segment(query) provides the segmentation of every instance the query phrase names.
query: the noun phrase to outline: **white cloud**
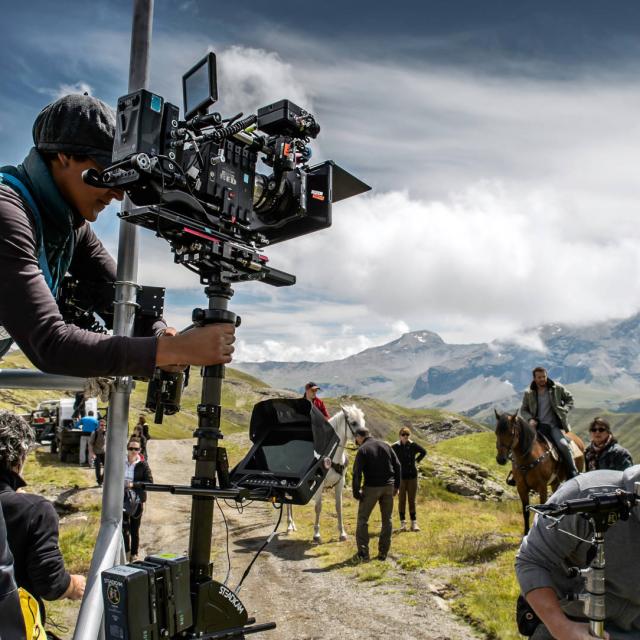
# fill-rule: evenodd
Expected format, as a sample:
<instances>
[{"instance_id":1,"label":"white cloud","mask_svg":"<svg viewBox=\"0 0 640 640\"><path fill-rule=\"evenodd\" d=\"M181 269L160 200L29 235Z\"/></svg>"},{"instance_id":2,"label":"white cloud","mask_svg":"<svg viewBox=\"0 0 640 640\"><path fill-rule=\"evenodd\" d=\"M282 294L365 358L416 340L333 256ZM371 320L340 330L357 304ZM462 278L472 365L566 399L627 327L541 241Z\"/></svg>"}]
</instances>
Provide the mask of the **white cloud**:
<instances>
[{"instance_id":1,"label":"white cloud","mask_svg":"<svg viewBox=\"0 0 640 640\"><path fill-rule=\"evenodd\" d=\"M90 84L81 81L71 84L62 84L55 89L50 91L54 99L58 99L69 94L82 94L86 93L93 96L94 90Z\"/></svg>"},{"instance_id":2,"label":"white cloud","mask_svg":"<svg viewBox=\"0 0 640 640\"><path fill-rule=\"evenodd\" d=\"M631 314L640 307L640 233L637 216L640 133L635 105L640 101L638 85L619 68L557 81L525 69L527 75L489 76L470 69L346 57L340 46L324 47L313 41L300 48L294 65L285 33L274 39L279 51L242 44L219 47L208 38L167 32L155 34L152 88L179 104L179 75L212 45L217 51L220 70L220 110L227 116L286 96L315 111L322 126L319 158L331 157L373 184L375 193L336 205L333 228L268 249L272 265L297 274L297 288L274 291L263 285L237 285L236 291L262 291L263 300L238 305L246 321L239 331L239 352L247 359L331 359L406 331L431 328L450 340L465 341L513 337L522 343L535 344L523 328L550 321L582 323ZM141 279L178 290L194 289L194 305L201 300L196 278L174 264L166 246L145 236L142 242ZM101 63L113 69L122 63L122 34L109 42ZM177 318L187 317L184 309L174 310Z\"/></svg>"}]
</instances>

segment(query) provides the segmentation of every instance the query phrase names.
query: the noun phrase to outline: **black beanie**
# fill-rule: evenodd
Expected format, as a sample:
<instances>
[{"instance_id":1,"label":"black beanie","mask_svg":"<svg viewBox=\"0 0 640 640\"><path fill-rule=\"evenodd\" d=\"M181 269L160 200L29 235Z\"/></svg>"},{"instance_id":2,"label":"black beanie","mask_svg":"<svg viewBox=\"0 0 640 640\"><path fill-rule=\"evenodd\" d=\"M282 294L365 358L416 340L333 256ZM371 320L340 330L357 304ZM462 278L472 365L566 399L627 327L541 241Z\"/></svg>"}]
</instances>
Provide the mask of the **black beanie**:
<instances>
[{"instance_id":1,"label":"black beanie","mask_svg":"<svg viewBox=\"0 0 640 640\"><path fill-rule=\"evenodd\" d=\"M85 155L91 157L103 168L111 164L115 127L115 115L113 109L98 99L87 95L73 94L63 97L45 107L36 118L33 127L33 138L36 149L43 152L60 152L72 155Z\"/></svg>"}]
</instances>

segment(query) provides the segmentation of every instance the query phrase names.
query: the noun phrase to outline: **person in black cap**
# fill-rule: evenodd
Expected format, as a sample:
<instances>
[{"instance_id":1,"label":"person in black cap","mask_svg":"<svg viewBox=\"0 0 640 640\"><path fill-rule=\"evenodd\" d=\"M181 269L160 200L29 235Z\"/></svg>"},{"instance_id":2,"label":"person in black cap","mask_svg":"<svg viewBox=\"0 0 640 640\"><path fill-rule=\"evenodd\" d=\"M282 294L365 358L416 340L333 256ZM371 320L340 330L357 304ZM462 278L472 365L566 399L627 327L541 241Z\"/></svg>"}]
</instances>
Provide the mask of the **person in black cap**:
<instances>
[{"instance_id":1,"label":"person in black cap","mask_svg":"<svg viewBox=\"0 0 640 640\"><path fill-rule=\"evenodd\" d=\"M385 560L391 546L393 503L394 497L398 494L401 480L401 465L395 453L389 444L371 437L368 427L360 426L355 429L355 441L359 448L353 465L352 488L353 496L359 502L357 518L356 538L358 559L365 561L369 560L369 536L368 521L375 506L379 505L381 517L381 529L378 544L378 560Z\"/></svg>"},{"instance_id":2,"label":"person in black cap","mask_svg":"<svg viewBox=\"0 0 640 640\"><path fill-rule=\"evenodd\" d=\"M0 339L0 357L7 351L13 338L35 365L46 372L87 377L117 375L150 376L156 366L221 364L230 362L235 338L232 324L219 324L193 328L179 336L161 320L152 327L152 337L127 337L96 334L65 323L55 302L58 288L66 272L86 282L113 282L116 278L115 263L89 225L110 202L124 198L122 190L97 188L83 183L82 172L90 168L101 169L110 164L115 128L114 112L108 105L89 95L68 95L46 106L36 118L33 128L34 146L21 165L0 167Z\"/></svg>"},{"instance_id":3,"label":"person in black cap","mask_svg":"<svg viewBox=\"0 0 640 640\"><path fill-rule=\"evenodd\" d=\"M315 406L319 409L326 419L328 420L330 416L325 406L323 401L317 396L317 393L321 388L313 382L308 382L305 386L305 393L304 397Z\"/></svg>"}]
</instances>

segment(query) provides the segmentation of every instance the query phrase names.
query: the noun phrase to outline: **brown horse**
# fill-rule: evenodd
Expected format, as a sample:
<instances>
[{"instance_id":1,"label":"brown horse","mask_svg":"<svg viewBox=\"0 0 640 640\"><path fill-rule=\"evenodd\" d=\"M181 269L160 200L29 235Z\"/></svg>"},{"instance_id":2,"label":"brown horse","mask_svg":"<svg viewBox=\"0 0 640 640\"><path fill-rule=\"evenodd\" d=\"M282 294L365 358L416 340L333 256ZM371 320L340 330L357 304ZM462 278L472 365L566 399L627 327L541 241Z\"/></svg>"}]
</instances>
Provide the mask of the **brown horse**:
<instances>
[{"instance_id":1,"label":"brown horse","mask_svg":"<svg viewBox=\"0 0 640 640\"><path fill-rule=\"evenodd\" d=\"M513 475L521 502L524 522L524 535L529 532L529 495L532 490L539 494L541 504L547 501L549 484L554 492L561 482L567 478L563 462L552 455L548 444L539 438L536 430L518 415L500 414L495 410L497 423L495 431L497 452L496 461L503 466L511 458ZM570 431L564 435L575 443L582 453L586 447L582 440ZM576 459L576 466L580 472L584 467L584 455Z\"/></svg>"}]
</instances>

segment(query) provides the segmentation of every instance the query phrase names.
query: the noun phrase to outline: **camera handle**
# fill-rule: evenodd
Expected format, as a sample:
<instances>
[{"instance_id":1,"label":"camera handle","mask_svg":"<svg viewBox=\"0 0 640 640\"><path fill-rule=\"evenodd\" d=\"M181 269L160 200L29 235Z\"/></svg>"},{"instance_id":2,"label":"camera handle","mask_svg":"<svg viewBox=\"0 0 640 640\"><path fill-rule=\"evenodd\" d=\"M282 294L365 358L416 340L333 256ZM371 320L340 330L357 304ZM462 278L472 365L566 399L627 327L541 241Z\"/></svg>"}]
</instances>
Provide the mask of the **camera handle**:
<instances>
[{"instance_id":1,"label":"camera handle","mask_svg":"<svg viewBox=\"0 0 640 640\"><path fill-rule=\"evenodd\" d=\"M217 445L223 437L221 430L221 406L222 384L225 374L225 367L221 364L201 368L202 383L201 401L197 408L198 425L194 435L197 441L193 448L193 458L195 462L195 473L191 480L192 498L189 545L190 571L190 581L193 609L193 633L209 638L234 638L276 627L275 623L253 626L245 607L230 589L212 579L211 544L216 487L218 491L229 488L226 449ZM223 280L222 269L218 266L201 274L201 281L208 283L205 289L209 304L207 309L194 308L192 317L194 324L201 326L217 323L229 323L239 326L240 318L228 310L228 304L234 292L228 283Z\"/></svg>"},{"instance_id":2,"label":"camera handle","mask_svg":"<svg viewBox=\"0 0 640 640\"><path fill-rule=\"evenodd\" d=\"M193 458L196 464L191 486L198 489L215 489L220 462L226 458L226 451L217 444L224 437L220 430L222 381L225 375L225 365L214 365L201 368L202 384L201 401L197 408L198 418L198 426L194 434L197 441L193 449ZM190 528L189 555L191 563L191 578L192 584L211 577L212 567L210 560L211 550L211 534L213 523L214 498L205 496L193 496ZM229 284L222 281L218 273L212 273L205 291L209 302L208 309L195 308L192 317L194 324L201 326L217 323L229 323L239 326L240 318L227 309L229 301L234 293Z\"/></svg>"}]
</instances>

